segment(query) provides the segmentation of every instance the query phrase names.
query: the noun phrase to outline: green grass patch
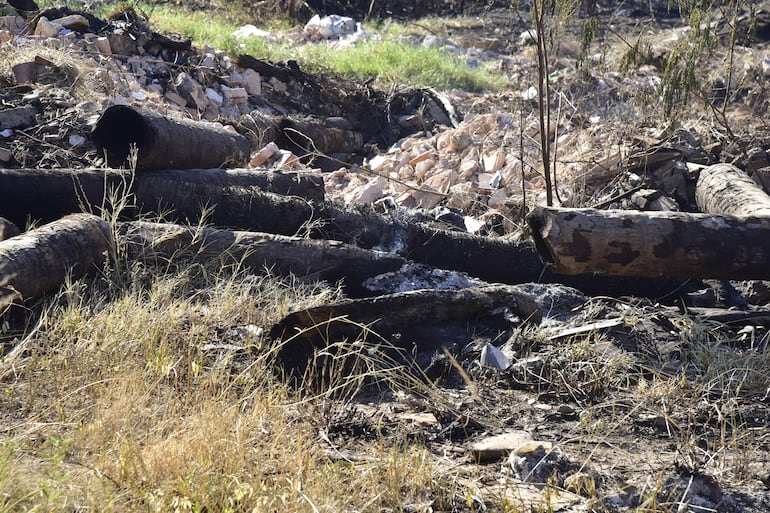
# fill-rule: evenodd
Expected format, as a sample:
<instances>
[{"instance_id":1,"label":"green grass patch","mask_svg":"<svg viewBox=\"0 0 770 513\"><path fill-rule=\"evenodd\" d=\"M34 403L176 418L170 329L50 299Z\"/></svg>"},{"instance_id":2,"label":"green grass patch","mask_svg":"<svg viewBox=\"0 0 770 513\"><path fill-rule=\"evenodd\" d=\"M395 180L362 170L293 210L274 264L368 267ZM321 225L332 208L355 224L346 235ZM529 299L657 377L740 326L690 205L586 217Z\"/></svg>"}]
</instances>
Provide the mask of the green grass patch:
<instances>
[{"instance_id":1,"label":"green grass patch","mask_svg":"<svg viewBox=\"0 0 770 513\"><path fill-rule=\"evenodd\" d=\"M504 87L506 82L504 77L493 73L483 66L473 67L463 58L454 56L445 50L414 45L402 40L388 36L379 41L367 41L349 46L341 50L329 45L308 45L302 48L302 60L310 67L314 65L331 70L344 76L358 80L364 80L374 77L380 85L406 84L418 87L435 87L440 89L459 88L469 91L494 90Z\"/></svg>"},{"instance_id":2,"label":"green grass patch","mask_svg":"<svg viewBox=\"0 0 770 513\"><path fill-rule=\"evenodd\" d=\"M149 23L154 30L165 33L172 33L191 38L195 46L201 48L207 46L226 51L231 56L244 53L274 62L294 59L305 69L312 72L330 72L354 80L366 80L374 78L377 87L388 88L395 84L419 87L435 87L441 89L460 88L471 92L502 89L506 86L505 76L495 73L483 66L473 65L463 58L455 56L446 50L415 45L396 35L404 32L403 27L389 27L389 33L377 38L342 47L324 42L295 45L280 39L280 32L288 27L276 21L269 25L262 24L264 29L275 33L277 41L257 37L241 39L233 38L232 33L240 27L224 15L202 11L188 12L165 5L151 6L139 6L135 10L149 16Z\"/></svg>"}]
</instances>

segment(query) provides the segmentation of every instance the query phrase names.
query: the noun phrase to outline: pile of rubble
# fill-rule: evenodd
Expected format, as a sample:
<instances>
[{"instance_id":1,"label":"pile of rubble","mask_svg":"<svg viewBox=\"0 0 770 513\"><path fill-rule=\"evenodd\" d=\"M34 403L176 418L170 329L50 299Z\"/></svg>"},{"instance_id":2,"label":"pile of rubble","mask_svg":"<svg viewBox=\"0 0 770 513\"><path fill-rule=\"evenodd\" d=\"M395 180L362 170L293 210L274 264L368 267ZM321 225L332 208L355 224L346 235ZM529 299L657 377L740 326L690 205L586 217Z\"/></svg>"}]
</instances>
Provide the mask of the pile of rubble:
<instances>
[{"instance_id":1,"label":"pile of rubble","mask_svg":"<svg viewBox=\"0 0 770 513\"><path fill-rule=\"evenodd\" d=\"M246 136L251 148L250 167L324 173L327 198L347 203L377 203L383 210L395 205L450 213L456 227L476 233L506 234L516 230L526 209L546 201L535 90L536 58L526 27L509 27L512 34L498 33L506 45L492 45L487 36L476 38L458 33L458 41L436 35L406 37L406 43L440 48L465 60L469 66L487 66L511 78L511 90L495 96L471 94L460 90L401 89L388 93L338 77L307 74L295 62L271 63L244 54L233 59L220 49L195 49L190 40L155 33L136 12L128 8L105 20L66 8L48 9L27 20L18 15L0 18L0 39L13 54L13 77L4 77L3 109L0 113L0 166L10 168L81 168L104 165L90 134L102 112L111 105L128 105L174 117L220 123ZM567 38L551 65L558 121L553 122L555 197L562 206L603 206L692 210L692 166L727 160L718 134L686 127L676 131L644 123L649 106L642 101L655 95L662 71L649 63L623 74L574 70L575 42ZM350 18L339 16L317 17L278 36L247 25L237 31L236 37L282 38L297 44L349 44L378 36ZM764 75L759 49L742 56L742 75L733 78L746 84L734 100L749 112L763 110ZM753 140L754 154L760 156L769 145ZM512 48L514 53L498 53L489 48ZM676 41L680 34L673 29L670 41Z\"/></svg>"}]
</instances>

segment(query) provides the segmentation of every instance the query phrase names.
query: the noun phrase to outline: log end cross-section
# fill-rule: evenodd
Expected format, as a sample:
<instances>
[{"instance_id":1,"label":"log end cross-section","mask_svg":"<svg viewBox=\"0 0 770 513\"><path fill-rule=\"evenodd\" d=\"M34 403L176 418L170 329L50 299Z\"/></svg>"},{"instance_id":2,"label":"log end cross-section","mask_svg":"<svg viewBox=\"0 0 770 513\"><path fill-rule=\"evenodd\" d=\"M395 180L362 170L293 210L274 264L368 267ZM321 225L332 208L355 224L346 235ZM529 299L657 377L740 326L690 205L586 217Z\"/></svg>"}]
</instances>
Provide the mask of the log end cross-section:
<instances>
[{"instance_id":1,"label":"log end cross-section","mask_svg":"<svg viewBox=\"0 0 770 513\"><path fill-rule=\"evenodd\" d=\"M183 169L237 167L245 164L250 154L250 146L246 138L219 125L168 117L149 111L136 109L123 105L114 105L103 111L92 132L92 139L98 150L106 155L107 163L112 167L124 167L128 166L133 146L137 149L135 166L137 170L162 169Z\"/></svg>"}]
</instances>

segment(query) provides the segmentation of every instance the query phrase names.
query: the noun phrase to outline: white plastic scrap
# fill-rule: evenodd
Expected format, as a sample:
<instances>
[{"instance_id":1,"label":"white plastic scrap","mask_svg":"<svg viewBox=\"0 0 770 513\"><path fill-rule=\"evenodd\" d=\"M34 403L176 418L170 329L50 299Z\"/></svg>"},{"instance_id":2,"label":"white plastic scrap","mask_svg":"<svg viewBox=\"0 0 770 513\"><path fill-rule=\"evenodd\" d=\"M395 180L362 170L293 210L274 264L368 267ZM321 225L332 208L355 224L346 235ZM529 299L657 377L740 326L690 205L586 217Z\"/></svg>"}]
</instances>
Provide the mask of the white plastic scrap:
<instances>
[{"instance_id":1,"label":"white plastic scrap","mask_svg":"<svg viewBox=\"0 0 770 513\"><path fill-rule=\"evenodd\" d=\"M511 366L511 362L502 351L495 346L489 343L487 343L482 349L479 361L480 367L493 368L499 370L504 370Z\"/></svg>"},{"instance_id":2,"label":"white plastic scrap","mask_svg":"<svg viewBox=\"0 0 770 513\"><path fill-rule=\"evenodd\" d=\"M70 145L73 147L79 146L85 143L86 141L85 137L82 136L78 134L74 134L70 136L68 140Z\"/></svg>"}]
</instances>

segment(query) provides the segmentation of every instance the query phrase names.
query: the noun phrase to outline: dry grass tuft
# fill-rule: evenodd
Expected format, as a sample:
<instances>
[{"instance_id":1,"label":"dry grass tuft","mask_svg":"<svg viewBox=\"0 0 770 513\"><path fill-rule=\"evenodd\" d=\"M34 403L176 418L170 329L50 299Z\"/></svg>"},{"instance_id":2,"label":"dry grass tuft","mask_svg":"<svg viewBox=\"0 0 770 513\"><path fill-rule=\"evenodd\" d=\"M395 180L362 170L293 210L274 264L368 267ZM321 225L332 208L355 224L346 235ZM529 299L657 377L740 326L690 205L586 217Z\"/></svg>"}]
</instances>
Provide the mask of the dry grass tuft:
<instances>
[{"instance_id":1,"label":"dry grass tuft","mask_svg":"<svg viewBox=\"0 0 770 513\"><path fill-rule=\"evenodd\" d=\"M4 441L0 447L0 511L20 510L169 511L304 511L378 508L432 493L434 474L424 449L407 445L395 447L374 441L370 459L355 463L327 458L318 428L345 406L329 407L331 397L349 399L372 381L384 387L397 383L397 371L390 369L391 376L374 377L372 367L359 367L354 379L334 378L312 394L290 387L275 369L276 345L246 326L268 326L291 309L332 300L339 291L226 267L177 262L156 267L120 262L101 277L69 284L55 297L17 321L35 329L19 329L15 343L20 349L1 363Z\"/></svg>"}]
</instances>

